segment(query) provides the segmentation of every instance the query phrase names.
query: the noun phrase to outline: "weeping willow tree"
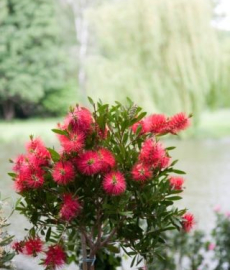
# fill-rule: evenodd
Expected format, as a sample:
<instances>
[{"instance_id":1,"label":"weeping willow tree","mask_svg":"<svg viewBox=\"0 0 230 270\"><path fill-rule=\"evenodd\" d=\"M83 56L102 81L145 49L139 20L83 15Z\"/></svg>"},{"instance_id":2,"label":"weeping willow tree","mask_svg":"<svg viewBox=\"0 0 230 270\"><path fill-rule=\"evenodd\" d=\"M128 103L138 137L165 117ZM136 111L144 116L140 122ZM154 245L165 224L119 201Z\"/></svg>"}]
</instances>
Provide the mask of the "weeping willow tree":
<instances>
[{"instance_id":1,"label":"weeping willow tree","mask_svg":"<svg viewBox=\"0 0 230 270\"><path fill-rule=\"evenodd\" d=\"M109 101L114 99L123 100L127 95L152 110L164 111L171 113L181 110L198 114L207 104L213 91L221 91L218 86L221 77L222 57L222 51L215 31L210 24L212 12L209 1L203 0L129 0L106 3L96 10L92 10L89 14L95 34L98 46L94 53L88 59L88 95L98 96Z\"/></svg>"}]
</instances>

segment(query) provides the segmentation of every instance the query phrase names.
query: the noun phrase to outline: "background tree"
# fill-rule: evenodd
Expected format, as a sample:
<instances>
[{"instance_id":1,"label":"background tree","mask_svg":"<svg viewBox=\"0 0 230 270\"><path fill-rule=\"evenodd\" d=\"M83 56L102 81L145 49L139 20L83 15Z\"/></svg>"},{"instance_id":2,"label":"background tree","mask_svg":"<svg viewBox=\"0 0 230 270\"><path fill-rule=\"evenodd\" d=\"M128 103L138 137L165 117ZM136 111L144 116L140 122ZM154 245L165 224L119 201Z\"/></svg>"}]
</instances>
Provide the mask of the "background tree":
<instances>
[{"instance_id":1,"label":"background tree","mask_svg":"<svg viewBox=\"0 0 230 270\"><path fill-rule=\"evenodd\" d=\"M226 52L219 41L215 29L211 27L212 9L209 1L203 1L195 0L191 1L179 0L170 1L166 0L160 1L154 0L121 1L106 3L96 10L92 10L89 15L95 27L98 44L98 50L91 55L90 61L88 61L89 95L96 91L98 96L102 95L109 100L117 99L122 100L127 95L132 95L135 101L139 100L150 108L154 107L159 110L173 113L179 108L186 111L197 113L209 106L210 102L215 100L215 104L221 105L220 96L225 93L228 79L226 62ZM109 89L114 89L112 94Z\"/></svg>"},{"instance_id":2,"label":"background tree","mask_svg":"<svg viewBox=\"0 0 230 270\"><path fill-rule=\"evenodd\" d=\"M1 38L0 49L0 103L2 107L3 116L7 119L13 118L15 113L15 109L19 109L24 115L34 113L35 110L43 107L42 100L45 96L52 94L58 95L66 86L65 79L67 62L67 58L64 54L64 49L60 51L61 42L58 27L58 23L55 16L56 12L53 1L38 0L36 1L23 0L19 1L15 0L3 0L0 4L0 34ZM52 107L47 109L53 111Z\"/></svg>"}]
</instances>

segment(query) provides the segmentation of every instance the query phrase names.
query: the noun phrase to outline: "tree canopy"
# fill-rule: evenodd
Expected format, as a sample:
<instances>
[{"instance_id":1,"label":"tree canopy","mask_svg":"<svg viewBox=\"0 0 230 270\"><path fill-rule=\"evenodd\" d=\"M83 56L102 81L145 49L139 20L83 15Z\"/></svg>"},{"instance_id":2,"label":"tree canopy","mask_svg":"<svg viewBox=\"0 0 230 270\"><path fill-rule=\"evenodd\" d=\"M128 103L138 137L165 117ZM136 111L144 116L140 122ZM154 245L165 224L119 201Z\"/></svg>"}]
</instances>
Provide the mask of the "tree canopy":
<instances>
[{"instance_id":1,"label":"tree canopy","mask_svg":"<svg viewBox=\"0 0 230 270\"><path fill-rule=\"evenodd\" d=\"M15 108L19 108L24 115L42 106L42 99L48 94L57 93L65 87L64 81L66 72L64 51L60 50L61 44L57 20L55 14L55 7L53 1L38 0L34 1L26 0L2 0L0 4L0 75L0 103L2 106L2 112L5 118L9 119L13 117Z\"/></svg>"}]
</instances>

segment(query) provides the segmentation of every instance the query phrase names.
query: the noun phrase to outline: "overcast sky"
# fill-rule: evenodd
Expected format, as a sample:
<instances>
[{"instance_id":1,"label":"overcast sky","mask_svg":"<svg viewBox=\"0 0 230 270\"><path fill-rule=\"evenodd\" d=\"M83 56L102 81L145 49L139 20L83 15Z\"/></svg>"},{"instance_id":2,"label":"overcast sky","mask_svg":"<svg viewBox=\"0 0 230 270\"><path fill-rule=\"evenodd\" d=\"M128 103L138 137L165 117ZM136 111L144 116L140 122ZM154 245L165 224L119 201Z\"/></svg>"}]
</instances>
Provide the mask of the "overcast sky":
<instances>
[{"instance_id":1,"label":"overcast sky","mask_svg":"<svg viewBox=\"0 0 230 270\"><path fill-rule=\"evenodd\" d=\"M219 28L230 31L230 0L221 0L221 2L218 8L217 7L217 11L218 13L226 15L226 17L222 20L219 21L217 25L216 22L214 25Z\"/></svg>"}]
</instances>

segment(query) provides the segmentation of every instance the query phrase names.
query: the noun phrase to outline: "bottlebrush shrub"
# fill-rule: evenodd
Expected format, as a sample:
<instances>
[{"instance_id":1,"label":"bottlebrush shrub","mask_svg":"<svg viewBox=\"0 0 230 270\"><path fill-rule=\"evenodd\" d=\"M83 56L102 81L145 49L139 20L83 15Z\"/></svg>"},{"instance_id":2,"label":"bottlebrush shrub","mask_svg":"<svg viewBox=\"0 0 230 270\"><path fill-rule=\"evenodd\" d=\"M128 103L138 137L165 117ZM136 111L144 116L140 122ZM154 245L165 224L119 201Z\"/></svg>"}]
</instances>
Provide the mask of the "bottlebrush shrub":
<instances>
[{"instance_id":1,"label":"bottlebrush shrub","mask_svg":"<svg viewBox=\"0 0 230 270\"><path fill-rule=\"evenodd\" d=\"M20 242L20 247L19 251L36 256L38 252L44 252L44 258L42 262L47 269L53 269L71 261L79 262L78 250L80 241L85 259L88 253L88 269L94 269L93 260L99 251L117 252L121 248L129 255L135 255L132 264L139 264L143 258L147 259L155 255L160 256L159 246L164 246L164 231L183 228L188 232L193 224L192 216L174 206L174 201L182 199L179 195L183 190L183 180L175 175L185 173L174 168L176 162L171 160L170 152L174 147L165 148L160 141L161 136L169 133L176 134L189 126L189 116L180 113L169 118L163 115L155 114L147 117L145 112L129 100L126 107L117 102L111 107L101 102L95 103L89 99L93 107L92 114L88 109L78 106L70 110L63 123L53 130L57 135L61 145L59 152L51 148L46 148L40 139L32 137L26 146L27 153L19 156L14 162L13 167L14 173L10 174L14 181L15 190L23 197L18 210L29 219L33 226L25 241Z\"/></svg>"}]
</instances>

